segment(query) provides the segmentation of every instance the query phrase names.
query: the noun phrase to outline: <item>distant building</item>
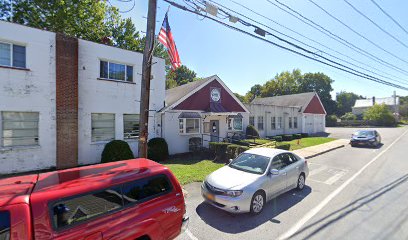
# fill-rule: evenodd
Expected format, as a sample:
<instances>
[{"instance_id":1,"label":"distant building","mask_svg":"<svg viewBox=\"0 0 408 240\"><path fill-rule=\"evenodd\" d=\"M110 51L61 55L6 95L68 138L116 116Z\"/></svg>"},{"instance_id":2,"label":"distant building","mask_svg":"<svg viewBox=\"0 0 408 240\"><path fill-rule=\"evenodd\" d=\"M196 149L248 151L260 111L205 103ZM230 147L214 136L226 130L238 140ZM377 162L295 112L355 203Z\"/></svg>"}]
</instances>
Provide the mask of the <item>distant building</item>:
<instances>
[{"instance_id":1,"label":"distant building","mask_svg":"<svg viewBox=\"0 0 408 240\"><path fill-rule=\"evenodd\" d=\"M384 104L389 107L392 112L395 116L399 116L399 105L400 105L399 101L399 97L398 97L394 95L393 97L377 98L374 97L369 99L359 99L357 100L352 108L352 113L356 115L362 115L364 112L375 104Z\"/></svg>"},{"instance_id":2,"label":"distant building","mask_svg":"<svg viewBox=\"0 0 408 240\"><path fill-rule=\"evenodd\" d=\"M283 134L305 133L312 134L325 131L325 120L326 112L317 93L313 92L307 92L309 93L304 93L271 97L261 98L255 98L251 103L246 105L250 111L249 124L255 126L258 130L261 137L272 136Z\"/></svg>"}]
</instances>

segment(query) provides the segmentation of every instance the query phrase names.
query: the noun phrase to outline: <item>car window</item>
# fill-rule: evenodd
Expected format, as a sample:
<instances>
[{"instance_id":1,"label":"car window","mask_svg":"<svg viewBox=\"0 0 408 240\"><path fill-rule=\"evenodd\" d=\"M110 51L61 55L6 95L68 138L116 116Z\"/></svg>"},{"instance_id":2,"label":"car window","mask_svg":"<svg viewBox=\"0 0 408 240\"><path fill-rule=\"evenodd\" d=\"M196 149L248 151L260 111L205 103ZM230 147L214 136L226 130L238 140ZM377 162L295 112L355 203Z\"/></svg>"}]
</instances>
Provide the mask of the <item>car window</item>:
<instances>
[{"instance_id":1,"label":"car window","mask_svg":"<svg viewBox=\"0 0 408 240\"><path fill-rule=\"evenodd\" d=\"M122 190L123 190L124 203L125 205L142 201L150 199L166 193L172 191L172 186L168 178L164 175L160 175L150 178L142 179L131 182L124 185Z\"/></svg>"},{"instance_id":2,"label":"car window","mask_svg":"<svg viewBox=\"0 0 408 240\"><path fill-rule=\"evenodd\" d=\"M269 157L248 153L243 153L240 155L229 164L230 167L239 170L257 174L263 174L266 170L268 166L270 159Z\"/></svg>"},{"instance_id":3,"label":"car window","mask_svg":"<svg viewBox=\"0 0 408 240\"><path fill-rule=\"evenodd\" d=\"M9 240L10 238L10 230L11 226L10 219L10 212L8 211L0 211L0 240Z\"/></svg>"},{"instance_id":4,"label":"car window","mask_svg":"<svg viewBox=\"0 0 408 240\"><path fill-rule=\"evenodd\" d=\"M53 204L53 218L55 228L61 228L67 226L76 224L90 219L120 208L123 206L123 202L120 187L115 187L84 195L75 197L57 202L58 203Z\"/></svg>"},{"instance_id":5,"label":"car window","mask_svg":"<svg viewBox=\"0 0 408 240\"><path fill-rule=\"evenodd\" d=\"M289 153L285 154L287 155L287 164L285 165L289 165L294 163L298 161L298 160L293 154Z\"/></svg>"},{"instance_id":6,"label":"car window","mask_svg":"<svg viewBox=\"0 0 408 240\"><path fill-rule=\"evenodd\" d=\"M282 158L282 154L275 156L272 161L271 165L271 169L275 169L279 170L285 167L285 162L283 156Z\"/></svg>"}]
</instances>

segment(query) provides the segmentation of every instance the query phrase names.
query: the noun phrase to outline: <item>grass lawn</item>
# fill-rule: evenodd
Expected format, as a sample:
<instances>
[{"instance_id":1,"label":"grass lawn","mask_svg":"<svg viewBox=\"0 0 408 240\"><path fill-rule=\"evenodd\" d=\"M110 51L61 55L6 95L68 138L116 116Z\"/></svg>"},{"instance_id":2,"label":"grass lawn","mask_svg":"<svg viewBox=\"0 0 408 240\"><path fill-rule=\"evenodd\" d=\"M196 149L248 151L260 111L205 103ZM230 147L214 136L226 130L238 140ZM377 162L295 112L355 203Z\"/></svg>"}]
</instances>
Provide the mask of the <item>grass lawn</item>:
<instances>
[{"instance_id":1,"label":"grass lawn","mask_svg":"<svg viewBox=\"0 0 408 240\"><path fill-rule=\"evenodd\" d=\"M295 140L283 142L284 143L289 143L291 146L290 151L308 147L317 145L329 142L336 140L337 139L332 138L320 137L307 137L309 138L304 138L300 139L300 143L298 146L297 141L299 140Z\"/></svg>"},{"instance_id":2,"label":"grass lawn","mask_svg":"<svg viewBox=\"0 0 408 240\"><path fill-rule=\"evenodd\" d=\"M221 163L215 163L211 160L199 160L177 159L172 159L162 163L166 166L170 168L170 169L175 175L179 181L183 185L193 182L200 182L204 180L207 175L225 165Z\"/></svg>"},{"instance_id":3,"label":"grass lawn","mask_svg":"<svg viewBox=\"0 0 408 240\"><path fill-rule=\"evenodd\" d=\"M255 140L255 143L260 144L265 144L271 142L270 140L266 139L246 139L242 140L243 142L254 143Z\"/></svg>"}]
</instances>

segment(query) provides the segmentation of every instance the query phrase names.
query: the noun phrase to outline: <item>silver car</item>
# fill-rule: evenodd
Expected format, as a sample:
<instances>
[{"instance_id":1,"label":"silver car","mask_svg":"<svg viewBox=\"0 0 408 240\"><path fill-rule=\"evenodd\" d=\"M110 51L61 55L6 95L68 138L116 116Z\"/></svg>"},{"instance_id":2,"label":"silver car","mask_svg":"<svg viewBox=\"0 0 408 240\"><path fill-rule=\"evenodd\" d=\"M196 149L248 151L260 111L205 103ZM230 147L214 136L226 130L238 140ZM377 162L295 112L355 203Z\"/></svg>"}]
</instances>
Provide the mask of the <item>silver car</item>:
<instances>
[{"instance_id":1,"label":"silver car","mask_svg":"<svg viewBox=\"0 0 408 240\"><path fill-rule=\"evenodd\" d=\"M302 190L305 185L305 180L309 173L308 165L306 160L289 151L267 148L256 148L247 151L241 154L227 165L210 174L203 183L201 189L202 195L207 202L220 209L233 213L237 213L250 212L258 215L263 209L266 202L283 193L295 188Z\"/></svg>"}]
</instances>

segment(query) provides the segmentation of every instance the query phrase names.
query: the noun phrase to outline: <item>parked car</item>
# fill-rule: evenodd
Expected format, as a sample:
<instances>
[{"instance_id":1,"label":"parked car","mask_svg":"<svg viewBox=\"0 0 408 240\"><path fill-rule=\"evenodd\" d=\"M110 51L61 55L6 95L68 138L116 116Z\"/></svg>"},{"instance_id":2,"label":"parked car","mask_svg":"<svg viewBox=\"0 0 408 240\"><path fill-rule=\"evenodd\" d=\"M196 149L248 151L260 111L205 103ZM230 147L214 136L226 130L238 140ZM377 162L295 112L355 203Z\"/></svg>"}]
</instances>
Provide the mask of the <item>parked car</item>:
<instances>
[{"instance_id":1,"label":"parked car","mask_svg":"<svg viewBox=\"0 0 408 240\"><path fill-rule=\"evenodd\" d=\"M146 159L135 159L44 173L9 178L0 180L0 240L6 240L79 239L172 239L179 235L188 223L184 198L181 187L177 180L167 167Z\"/></svg>"},{"instance_id":2,"label":"parked car","mask_svg":"<svg viewBox=\"0 0 408 240\"><path fill-rule=\"evenodd\" d=\"M241 154L227 165L217 170L209 175L202 184L201 191L205 201L218 208L233 213L239 213L250 212L258 215L263 209L266 202L283 193L295 188L302 190L309 172L307 161L303 158L291 152L283 150L267 148L254 148Z\"/></svg>"},{"instance_id":3,"label":"parked car","mask_svg":"<svg viewBox=\"0 0 408 240\"><path fill-rule=\"evenodd\" d=\"M381 137L379 133L375 130L359 130L352 134L352 136L350 142L351 146L363 145L368 146L376 147L380 145L381 143Z\"/></svg>"}]
</instances>

